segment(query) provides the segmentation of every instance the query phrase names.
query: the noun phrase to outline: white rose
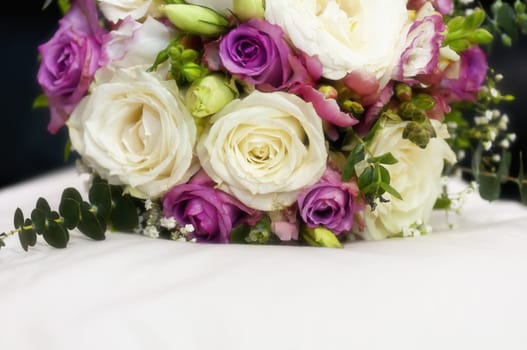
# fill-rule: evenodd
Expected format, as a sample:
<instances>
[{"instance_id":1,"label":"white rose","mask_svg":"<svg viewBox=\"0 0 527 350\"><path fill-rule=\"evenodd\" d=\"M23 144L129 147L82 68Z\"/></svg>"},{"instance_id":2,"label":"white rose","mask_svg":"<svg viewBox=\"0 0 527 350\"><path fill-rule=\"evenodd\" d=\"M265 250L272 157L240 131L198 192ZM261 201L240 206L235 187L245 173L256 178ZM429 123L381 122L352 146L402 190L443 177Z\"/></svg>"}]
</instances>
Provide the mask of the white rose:
<instances>
[{"instance_id":1,"label":"white rose","mask_svg":"<svg viewBox=\"0 0 527 350\"><path fill-rule=\"evenodd\" d=\"M218 183L219 188L233 195L249 207L266 211L279 210L294 203L300 190L316 182L322 175L326 168L327 154L321 120L316 113L312 105L293 95L281 92L265 93L255 91L242 100L234 100L211 119L211 125L203 134L198 144L197 151L202 166L212 179Z\"/></svg>"},{"instance_id":2,"label":"white rose","mask_svg":"<svg viewBox=\"0 0 527 350\"><path fill-rule=\"evenodd\" d=\"M386 203L378 202L374 212L367 208L363 212L366 229L362 233L365 239L381 239L400 234L403 230L418 222L425 224L428 222L436 200L441 193L441 180L444 161L455 162L455 155L445 140L448 136L445 125L433 119L432 124L436 131L437 137L431 139L426 148L422 149L410 141L402 138L403 131L408 122L403 122L395 124L389 124L379 131L370 144L370 150L375 157L390 151L399 163L385 166L389 171L391 179L391 184L401 195L403 200L391 197L387 192L382 196L390 201Z\"/></svg>"},{"instance_id":3,"label":"white rose","mask_svg":"<svg viewBox=\"0 0 527 350\"><path fill-rule=\"evenodd\" d=\"M166 48L174 37L174 31L159 21L151 17L147 17L144 23L137 22L129 17L120 23L119 27L109 33L108 40L103 44L103 49L110 62L108 68L124 68L136 65L144 65L149 66L154 63L158 52Z\"/></svg>"},{"instance_id":4,"label":"white rose","mask_svg":"<svg viewBox=\"0 0 527 350\"><path fill-rule=\"evenodd\" d=\"M265 18L269 21L282 27L295 46L309 55L318 57L323 67L323 76L330 79L337 80L343 78L347 73L358 70L363 70L374 75L383 83L388 79L397 61L403 46L409 21L408 14L406 7L407 0L292 0L285 5L283 0L266 0Z\"/></svg>"},{"instance_id":5,"label":"white rose","mask_svg":"<svg viewBox=\"0 0 527 350\"><path fill-rule=\"evenodd\" d=\"M159 6L164 3L162 0L98 0L99 7L105 18L114 23L116 23L120 20L124 19L129 16L134 19L141 19L149 15L156 16L160 16Z\"/></svg>"},{"instance_id":6,"label":"white rose","mask_svg":"<svg viewBox=\"0 0 527 350\"><path fill-rule=\"evenodd\" d=\"M143 67L138 66L130 69L115 70L108 82L99 79L89 95L82 100L72 114L67 124L73 149L77 151L87 165L112 184L127 186L129 192L144 198L156 198L175 185L187 181L200 166L194 161L193 150L196 139L196 128L193 120L180 98L177 85L174 81L162 81L157 74L145 72Z\"/></svg>"}]
</instances>

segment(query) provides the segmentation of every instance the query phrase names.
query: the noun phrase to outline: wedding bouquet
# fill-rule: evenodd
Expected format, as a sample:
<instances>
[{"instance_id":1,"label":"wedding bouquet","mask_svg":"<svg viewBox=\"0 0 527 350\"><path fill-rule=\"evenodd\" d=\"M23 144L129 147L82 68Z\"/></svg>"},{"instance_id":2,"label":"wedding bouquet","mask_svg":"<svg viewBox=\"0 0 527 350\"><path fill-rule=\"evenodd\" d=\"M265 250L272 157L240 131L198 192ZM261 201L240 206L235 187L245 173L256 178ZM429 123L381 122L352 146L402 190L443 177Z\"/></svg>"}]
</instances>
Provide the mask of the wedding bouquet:
<instances>
[{"instance_id":1,"label":"wedding bouquet","mask_svg":"<svg viewBox=\"0 0 527 350\"><path fill-rule=\"evenodd\" d=\"M514 7L496 0L491 16L472 1L430 0L277 0L189 1L165 0L59 0L64 15L55 34L38 48L41 61L37 79L44 92L35 105L50 107L50 133L67 127L70 143L67 148L77 153L80 170L91 174L87 201L77 189L65 188L57 211L52 210L45 199L40 198L28 219L19 208L15 213L15 229L2 234L1 238L18 233L23 249L35 244L39 233L53 247L65 247L74 228L94 239L103 240L108 229L187 241L228 243L293 244L339 247L344 241L420 235L431 231L428 222L432 210L454 208L458 194L449 193L446 179L459 173L469 155L474 182L484 199L498 199L500 183L507 180L511 154L506 151L515 136L507 131L507 118L496 105L513 97L501 94L497 86L502 77L487 66L487 51L496 33L505 41L512 39L515 32L526 29L525 3L517 0ZM517 180L522 194L526 194L522 170Z\"/></svg>"}]
</instances>

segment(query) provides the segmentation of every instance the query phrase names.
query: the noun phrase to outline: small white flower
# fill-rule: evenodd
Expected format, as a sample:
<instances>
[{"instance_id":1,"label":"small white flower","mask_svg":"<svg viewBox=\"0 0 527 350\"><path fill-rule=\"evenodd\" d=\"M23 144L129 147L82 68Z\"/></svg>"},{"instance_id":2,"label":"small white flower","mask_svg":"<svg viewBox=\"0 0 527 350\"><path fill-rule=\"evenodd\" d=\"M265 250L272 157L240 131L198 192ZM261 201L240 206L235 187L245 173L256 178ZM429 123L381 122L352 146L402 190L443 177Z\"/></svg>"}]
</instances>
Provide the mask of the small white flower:
<instances>
[{"instance_id":1,"label":"small white flower","mask_svg":"<svg viewBox=\"0 0 527 350\"><path fill-rule=\"evenodd\" d=\"M169 229L169 230L175 228L177 223L174 217L168 217L170 218L164 217L163 217L159 220L159 224L163 227Z\"/></svg>"},{"instance_id":2,"label":"small white flower","mask_svg":"<svg viewBox=\"0 0 527 350\"><path fill-rule=\"evenodd\" d=\"M491 88L490 91L491 96L495 98L499 96L499 93L497 89L493 88Z\"/></svg>"},{"instance_id":3,"label":"small white flower","mask_svg":"<svg viewBox=\"0 0 527 350\"><path fill-rule=\"evenodd\" d=\"M489 121L490 120L485 117L479 116L481 117L475 117L474 120L475 124L478 125L484 125L488 124Z\"/></svg>"},{"instance_id":4,"label":"small white flower","mask_svg":"<svg viewBox=\"0 0 527 350\"><path fill-rule=\"evenodd\" d=\"M489 150L492 148L492 142L488 141L484 141L482 144L484 148L484 150L488 151Z\"/></svg>"},{"instance_id":5,"label":"small white flower","mask_svg":"<svg viewBox=\"0 0 527 350\"><path fill-rule=\"evenodd\" d=\"M488 121L492 120L493 116L493 111L489 110L486 110L485 113L484 117L485 115L485 117Z\"/></svg>"},{"instance_id":6,"label":"small white flower","mask_svg":"<svg viewBox=\"0 0 527 350\"><path fill-rule=\"evenodd\" d=\"M499 145L501 145L499 146L505 149L508 149L510 146L510 141L507 139L505 139L501 141Z\"/></svg>"},{"instance_id":7,"label":"small white flower","mask_svg":"<svg viewBox=\"0 0 527 350\"><path fill-rule=\"evenodd\" d=\"M143 231L143 235L144 235L151 238L157 238L159 237L159 233L158 229L154 226L147 226Z\"/></svg>"},{"instance_id":8,"label":"small white flower","mask_svg":"<svg viewBox=\"0 0 527 350\"><path fill-rule=\"evenodd\" d=\"M492 156L492 161L496 162L497 163L501 161L501 156L498 154L496 154Z\"/></svg>"},{"instance_id":9,"label":"small white flower","mask_svg":"<svg viewBox=\"0 0 527 350\"><path fill-rule=\"evenodd\" d=\"M508 140L512 142L516 141L517 137L517 135L513 133L508 133L510 134L506 134L508 135L506 136Z\"/></svg>"},{"instance_id":10,"label":"small white flower","mask_svg":"<svg viewBox=\"0 0 527 350\"><path fill-rule=\"evenodd\" d=\"M503 75L501 74L497 74L495 77L496 82L498 82L502 80L503 79Z\"/></svg>"},{"instance_id":11,"label":"small white flower","mask_svg":"<svg viewBox=\"0 0 527 350\"><path fill-rule=\"evenodd\" d=\"M144 205L146 210L152 210L153 206L153 202L149 199L146 200Z\"/></svg>"},{"instance_id":12,"label":"small white flower","mask_svg":"<svg viewBox=\"0 0 527 350\"><path fill-rule=\"evenodd\" d=\"M497 136L497 132L494 130L489 130L489 138L492 142L493 141L495 140Z\"/></svg>"},{"instance_id":13,"label":"small white flower","mask_svg":"<svg viewBox=\"0 0 527 350\"><path fill-rule=\"evenodd\" d=\"M191 224L186 224L183 229L188 233L191 233L195 231L195 229L193 225Z\"/></svg>"}]
</instances>

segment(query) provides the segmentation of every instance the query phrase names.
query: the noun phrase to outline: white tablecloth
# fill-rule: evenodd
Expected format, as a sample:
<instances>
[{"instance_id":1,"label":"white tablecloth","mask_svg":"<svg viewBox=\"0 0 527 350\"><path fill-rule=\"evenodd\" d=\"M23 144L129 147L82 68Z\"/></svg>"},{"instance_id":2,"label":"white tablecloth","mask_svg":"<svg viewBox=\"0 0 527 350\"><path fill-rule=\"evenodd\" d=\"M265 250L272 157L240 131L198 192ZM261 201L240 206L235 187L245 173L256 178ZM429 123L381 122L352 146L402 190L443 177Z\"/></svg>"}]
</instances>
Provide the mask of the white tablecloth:
<instances>
[{"instance_id":1,"label":"white tablecloth","mask_svg":"<svg viewBox=\"0 0 527 350\"><path fill-rule=\"evenodd\" d=\"M224 245L202 245L152 239L136 235L111 233L104 242L96 242L77 234L73 236L67 249L52 249L41 240L28 254L21 249L15 236L7 240L7 248L0 250L0 349L273 349L527 349L527 209L516 203L501 201L490 205L475 195L468 198L462 217L456 218L460 228L447 230L442 211L434 214L435 233L423 237L348 244L344 249ZM56 204L65 185L82 187L83 180L70 168L0 191L0 230L11 229L14 209L19 206L28 214L38 197L42 196Z\"/></svg>"}]
</instances>

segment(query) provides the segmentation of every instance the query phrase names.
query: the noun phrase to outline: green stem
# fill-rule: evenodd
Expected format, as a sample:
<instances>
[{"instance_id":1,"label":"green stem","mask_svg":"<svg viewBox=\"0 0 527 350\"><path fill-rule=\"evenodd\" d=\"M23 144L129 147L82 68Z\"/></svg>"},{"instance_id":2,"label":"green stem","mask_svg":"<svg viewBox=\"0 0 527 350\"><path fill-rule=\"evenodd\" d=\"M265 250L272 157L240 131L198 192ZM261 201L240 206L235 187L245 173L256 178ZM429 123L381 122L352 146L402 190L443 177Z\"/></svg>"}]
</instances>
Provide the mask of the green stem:
<instances>
[{"instance_id":1,"label":"green stem","mask_svg":"<svg viewBox=\"0 0 527 350\"><path fill-rule=\"evenodd\" d=\"M502 176L501 179L505 181L512 182L519 184L520 184L520 182L519 178L511 177L513 176ZM496 174L491 172L484 171L480 171L479 174L482 175L492 177L496 177ZM459 167L460 170L465 173L469 173L469 174L473 175L473 172L471 168L465 167ZM526 179L521 182L523 184L527 184L527 179Z\"/></svg>"}]
</instances>

